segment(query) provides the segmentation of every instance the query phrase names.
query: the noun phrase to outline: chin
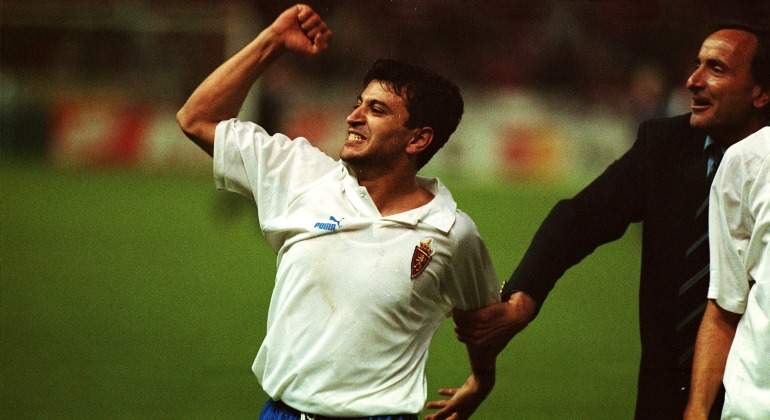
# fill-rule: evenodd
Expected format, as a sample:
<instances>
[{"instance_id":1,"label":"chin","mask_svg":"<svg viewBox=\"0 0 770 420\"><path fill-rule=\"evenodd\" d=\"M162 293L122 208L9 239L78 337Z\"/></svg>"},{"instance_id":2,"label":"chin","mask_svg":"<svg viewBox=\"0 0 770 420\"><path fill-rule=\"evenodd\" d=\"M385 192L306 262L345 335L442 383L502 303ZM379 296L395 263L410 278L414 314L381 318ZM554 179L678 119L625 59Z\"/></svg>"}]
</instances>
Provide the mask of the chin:
<instances>
[{"instance_id":1,"label":"chin","mask_svg":"<svg viewBox=\"0 0 770 420\"><path fill-rule=\"evenodd\" d=\"M353 154L352 153L349 149L343 148L344 149L340 150L339 156L341 160L346 161L349 159L350 159Z\"/></svg>"},{"instance_id":2,"label":"chin","mask_svg":"<svg viewBox=\"0 0 770 420\"><path fill-rule=\"evenodd\" d=\"M347 163L355 163L362 159L360 159L360 157L354 154L350 153L341 153L340 156L340 160Z\"/></svg>"},{"instance_id":3,"label":"chin","mask_svg":"<svg viewBox=\"0 0 770 420\"><path fill-rule=\"evenodd\" d=\"M703 115L691 114L690 119L690 125L695 128L704 129L708 128L711 124L709 118Z\"/></svg>"}]
</instances>

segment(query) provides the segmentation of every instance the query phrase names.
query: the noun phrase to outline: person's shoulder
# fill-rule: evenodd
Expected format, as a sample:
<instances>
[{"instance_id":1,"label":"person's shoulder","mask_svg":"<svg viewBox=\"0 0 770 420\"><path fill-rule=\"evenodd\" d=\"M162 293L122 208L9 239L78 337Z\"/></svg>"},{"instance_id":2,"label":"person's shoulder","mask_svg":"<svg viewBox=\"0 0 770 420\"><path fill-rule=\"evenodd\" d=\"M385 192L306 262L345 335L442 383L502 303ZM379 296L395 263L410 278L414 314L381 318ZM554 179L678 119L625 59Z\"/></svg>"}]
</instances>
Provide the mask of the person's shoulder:
<instances>
[{"instance_id":1,"label":"person's shoulder","mask_svg":"<svg viewBox=\"0 0 770 420\"><path fill-rule=\"evenodd\" d=\"M741 140L729 147L725 153L724 161L728 161L737 160L747 162L751 162L762 165L770 159L770 127L765 127Z\"/></svg>"},{"instance_id":2,"label":"person's shoulder","mask_svg":"<svg viewBox=\"0 0 770 420\"><path fill-rule=\"evenodd\" d=\"M770 126L766 126L743 139L737 142L728 149L728 151L734 151L731 153L743 152L741 153L760 152L767 152L770 148Z\"/></svg>"},{"instance_id":3,"label":"person's shoulder","mask_svg":"<svg viewBox=\"0 0 770 420\"><path fill-rule=\"evenodd\" d=\"M217 125L218 130L229 131L239 134L246 133L248 134L257 133L268 135L265 129L256 123L248 120L242 120L236 117L220 121Z\"/></svg>"},{"instance_id":4,"label":"person's shoulder","mask_svg":"<svg viewBox=\"0 0 770 420\"><path fill-rule=\"evenodd\" d=\"M456 212L456 223L465 226L470 227L475 229L476 227L475 223L471 216L462 210L458 208L455 212Z\"/></svg>"},{"instance_id":5,"label":"person's shoulder","mask_svg":"<svg viewBox=\"0 0 770 420\"><path fill-rule=\"evenodd\" d=\"M459 240L470 237L478 237L480 236L478 228L471 216L458 208L455 212L455 222L450 231L450 235L453 236Z\"/></svg>"},{"instance_id":6,"label":"person's shoulder","mask_svg":"<svg viewBox=\"0 0 770 420\"><path fill-rule=\"evenodd\" d=\"M640 124L639 133L639 140L648 145L653 150L668 150L672 148L677 149L684 147L688 150L694 150L702 147L702 143L706 136L705 132L690 125L690 113L672 117L658 118L647 120Z\"/></svg>"},{"instance_id":7,"label":"person's shoulder","mask_svg":"<svg viewBox=\"0 0 770 420\"><path fill-rule=\"evenodd\" d=\"M679 131L685 132L693 129L690 125L690 113L669 117L665 117L649 119L641 123L641 126L650 129L664 131L670 131L674 132Z\"/></svg>"},{"instance_id":8,"label":"person's shoulder","mask_svg":"<svg viewBox=\"0 0 770 420\"><path fill-rule=\"evenodd\" d=\"M309 140L302 136L291 138L286 134L279 132L275 132L271 133L257 123L252 121L235 118L221 121L217 124L218 135L229 135L251 140L255 139L264 142L273 142L278 143L284 146L297 146L297 147L318 149L319 152L323 153Z\"/></svg>"}]
</instances>

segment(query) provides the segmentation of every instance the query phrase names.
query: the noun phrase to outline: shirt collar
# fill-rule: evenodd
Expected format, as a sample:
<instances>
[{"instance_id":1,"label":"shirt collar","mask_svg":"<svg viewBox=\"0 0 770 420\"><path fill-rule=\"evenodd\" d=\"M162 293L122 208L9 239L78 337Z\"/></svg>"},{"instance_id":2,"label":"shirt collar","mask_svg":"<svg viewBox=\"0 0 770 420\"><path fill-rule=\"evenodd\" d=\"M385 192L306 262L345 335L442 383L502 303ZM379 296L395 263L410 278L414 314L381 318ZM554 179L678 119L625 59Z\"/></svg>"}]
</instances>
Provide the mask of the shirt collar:
<instances>
[{"instance_id":1,"label":"shirt collar","mask_svg":"<svg viewBox=\"0 0 770 420\"><path fill-rule=\"evenodd\" d=\"M431 201L420 207L404 212L384 217L383 220L389 220L407 224L414 226L419 222L423 222L432 226L444 233L448 233L453 225L456 217L457 205L448 189L436 178L427 178L418 176L417 181L420 186L431 192L434 196Z\"/></svg>"},{"instance_id":2,"label":"shirt collar","mask_svg":"<svg viewBox=\"0 0 770 420\"><path fill-rule=\"evenodd\" d=\"M449 232L455 221L457 209L457 205L448 189L436 178L429 178L417 176L417 183L434 195L433 199L424 205L411 210L383 217L381 219L415 226L420 222L428 224L445 233ZM350 190L362 188L346 165L342 161L341 168L345 178L342 183L343 190L349 198L358 207L364 204L359 201L360 195L350 194Z\"/></svg>"}]
</instances>

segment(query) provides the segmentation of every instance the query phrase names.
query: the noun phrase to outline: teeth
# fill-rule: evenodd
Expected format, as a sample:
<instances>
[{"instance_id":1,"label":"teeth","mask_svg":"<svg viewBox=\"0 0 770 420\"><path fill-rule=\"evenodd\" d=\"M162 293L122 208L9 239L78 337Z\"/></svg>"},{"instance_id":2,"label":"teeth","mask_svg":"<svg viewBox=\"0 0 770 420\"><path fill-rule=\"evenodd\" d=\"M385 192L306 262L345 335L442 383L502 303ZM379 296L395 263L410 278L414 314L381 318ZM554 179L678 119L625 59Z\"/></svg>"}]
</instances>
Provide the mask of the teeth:
<instances>
[{"instance_id":1,"label":"teeth","mask_svg":"<svg viewBox=\"0 0 770 420\"><path fill-rule=\"evenodd\" d=\"M348 140L353 141L363 141L364 139L361 135L354 133L349 133L348 138Z\"/></svg>"}]
</instances>

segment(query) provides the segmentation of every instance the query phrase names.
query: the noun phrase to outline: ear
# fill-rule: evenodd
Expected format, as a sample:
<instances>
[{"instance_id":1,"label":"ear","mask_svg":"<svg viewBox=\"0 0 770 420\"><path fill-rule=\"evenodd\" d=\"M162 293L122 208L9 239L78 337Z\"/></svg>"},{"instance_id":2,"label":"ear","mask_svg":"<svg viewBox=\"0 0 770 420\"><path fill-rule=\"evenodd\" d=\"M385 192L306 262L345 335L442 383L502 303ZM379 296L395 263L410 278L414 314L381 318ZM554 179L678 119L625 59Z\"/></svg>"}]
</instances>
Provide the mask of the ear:
<instances>
[{"instance_id":1,"label":"ear","mask_svg":"<svg viewBox=\"0 0 770 420\"><path fill-rule=\"evenodd\" d=\"M758 85L753 88L752 94L753 100L753 106L758 109L765 107L770 101L770 92L766 89Z\"/></svg>"},{"instance_id":2,"label":"ear","mask_svg":"<svg viewBox=\"0 0 770 420\"><path fill-rule=\"evenodd\" d=\"M406 150L407 154L411 154L416 155L420 153L426 149L431 143L433 139L433 129L430 127L425 127L421 128L415 129L415 133L413 137L409 141L406 146Z\"/></svg>"}]
</instances>

